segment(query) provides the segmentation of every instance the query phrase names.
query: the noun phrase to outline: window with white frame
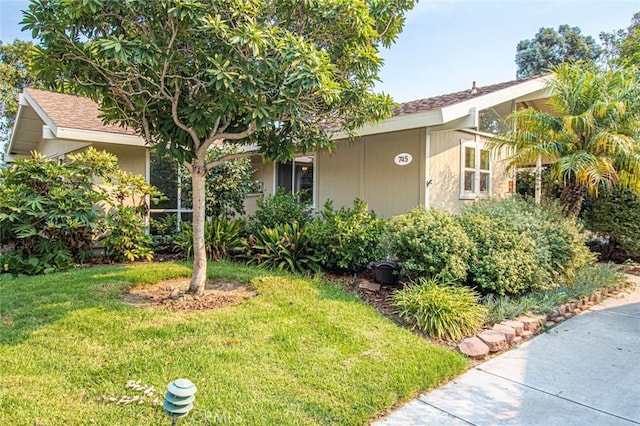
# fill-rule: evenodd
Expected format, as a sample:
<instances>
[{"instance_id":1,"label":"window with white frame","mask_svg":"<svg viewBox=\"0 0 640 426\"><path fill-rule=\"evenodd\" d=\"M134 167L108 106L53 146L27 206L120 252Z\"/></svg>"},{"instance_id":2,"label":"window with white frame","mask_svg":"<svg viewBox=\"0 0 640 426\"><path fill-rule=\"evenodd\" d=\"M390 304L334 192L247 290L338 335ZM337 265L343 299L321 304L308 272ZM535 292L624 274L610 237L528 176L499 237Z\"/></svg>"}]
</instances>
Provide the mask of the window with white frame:
<instances>
[{"instance_id":1,"label":"window with white frame","mask_svg":"<svg viewBox=\"0 0 640 426\"><path fill-rule=\"evenodd\" d=\"M276 187L284 189L287 192L298 194L299 201L314 204L314 183L315 179L314 170L314 156L310 155L295 157L292 161L276 163Z\"/></svg>"},{"instance_id":2,"label":"window with white frame","mask_svg":"<svg viewBox=\"0 0 640 426\"><path fill-rule=\"evenodd\" d=\"M461 140L461 185L460 198L474 199L481 197L489 197L491 194L491 157L490 150L485 147L483 143L473 141Z\"/></svg>"}]
</instances>

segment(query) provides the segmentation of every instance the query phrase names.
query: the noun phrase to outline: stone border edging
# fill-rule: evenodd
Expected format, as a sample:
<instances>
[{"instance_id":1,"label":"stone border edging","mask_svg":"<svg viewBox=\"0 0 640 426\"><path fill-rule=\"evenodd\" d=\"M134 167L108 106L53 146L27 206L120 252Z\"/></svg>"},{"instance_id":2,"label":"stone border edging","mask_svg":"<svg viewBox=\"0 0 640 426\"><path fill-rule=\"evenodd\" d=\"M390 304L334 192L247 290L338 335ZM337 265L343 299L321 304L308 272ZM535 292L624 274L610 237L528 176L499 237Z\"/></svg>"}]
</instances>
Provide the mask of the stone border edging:
<instances>
[{"instance_id":1,"label":"stone border edging","mask_svg":"<svg viewBox=\"0 0 640 426\"><path fill-rule=\"evenodd\" d=\"M588 309L600 301L603 297L598 292L577 301L568 302L560 306L552 312L546 315L524 315L511 320L506 320L487 328L473 336L462 340L457 347L460 352L474 359L482 359L491 353L493 355L519 345L535 336ZM609 292L605 295L614 296L626 290L622 289Z\"/></svg>"}]
</instances>

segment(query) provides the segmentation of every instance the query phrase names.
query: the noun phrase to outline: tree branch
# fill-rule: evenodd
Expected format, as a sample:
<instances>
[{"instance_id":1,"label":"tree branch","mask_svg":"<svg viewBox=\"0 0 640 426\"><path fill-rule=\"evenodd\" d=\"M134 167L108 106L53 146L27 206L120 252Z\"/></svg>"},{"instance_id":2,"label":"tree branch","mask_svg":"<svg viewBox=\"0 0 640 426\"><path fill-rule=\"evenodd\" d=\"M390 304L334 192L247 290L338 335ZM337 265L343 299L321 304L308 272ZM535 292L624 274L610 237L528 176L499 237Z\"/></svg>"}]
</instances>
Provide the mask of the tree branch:
<instances>
[{"instance_id":1,"label":"tree branch","mask_svg":"<svg viewBox=\"0 0 640 426\"><path fill-rule=\"evenodd\" d=\"M219 159L206 164L206 170L207 172L220 165L228 161L237 159L246 158L254 156L259 155L259 153L256 149L255 151L248 151L240 153L230 154L226 155Z\"/></svg>"}]
</instances>

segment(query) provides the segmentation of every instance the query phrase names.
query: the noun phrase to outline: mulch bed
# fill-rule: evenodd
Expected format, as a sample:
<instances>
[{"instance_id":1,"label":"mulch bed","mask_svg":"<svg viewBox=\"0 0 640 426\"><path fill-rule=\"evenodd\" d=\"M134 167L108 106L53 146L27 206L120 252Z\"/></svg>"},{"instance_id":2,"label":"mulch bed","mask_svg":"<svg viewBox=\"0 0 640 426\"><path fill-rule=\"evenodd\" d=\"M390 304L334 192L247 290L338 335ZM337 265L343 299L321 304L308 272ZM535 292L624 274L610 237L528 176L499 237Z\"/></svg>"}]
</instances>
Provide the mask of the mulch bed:
<instances>
[{"instance_id":1,"label":"mulch bed","mask_svg":"<svg viewBox=\"0 0 640 426\"><path fill-rule=\"evenodd\" d=\"M258 296L256 290L246 283L218 280L208 280L203 295L194 295L186 293L190 282L189 278L167 280L153 285L133 288L123 295L124 301L132 306L156 308L177 312L202 311L238 304L252 297Z\"/></svg>"}]
</instances>

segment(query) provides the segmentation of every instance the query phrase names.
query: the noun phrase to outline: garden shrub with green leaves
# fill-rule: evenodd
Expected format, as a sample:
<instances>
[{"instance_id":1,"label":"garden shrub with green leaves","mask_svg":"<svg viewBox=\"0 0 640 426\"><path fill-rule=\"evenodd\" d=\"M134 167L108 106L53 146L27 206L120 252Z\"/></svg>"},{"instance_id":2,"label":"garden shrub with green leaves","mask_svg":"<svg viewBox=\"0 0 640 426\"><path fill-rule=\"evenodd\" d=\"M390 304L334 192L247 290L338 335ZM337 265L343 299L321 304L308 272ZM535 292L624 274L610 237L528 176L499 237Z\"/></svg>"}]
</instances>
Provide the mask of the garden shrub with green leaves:
<instances>
[{"instance_id":1,"label":"garden shrub with green leaves","mask_svg":"<svg viewBox=\"0 0 640 426\"><path fill-rule=\"evenodd\" d=\"M146 232L146 227L142 218L136 213L135 209L129 206L115 206L107 212L105 223L107 231L106 236L102 238L102 243L105 249L107 257L111 258L118 261L126 261L145 260L149 261L153 260L152 239Z\"/></svg>"},{"instance_id":2,"label":"garden shrub with green leaves","mask_svg":"<svg viewBox=\"0 0 640 426\"><path fill-rule=\"evenodd\" d=\"M282 188L278 188L274 194L258 197L257 202L257 209L253 215L248 219L246 228L247 234L255 234L259 232L264 228L273 228L279 225L298 223L299 227L304 227L311 219L311 210L309 202L300 201L306 197L301 197L300 193L294 194L287 192Z\"/></svg>"},{"instance_id":3,"label":"garden shrub with green leaves","mask_svg":"<svg viewBox=\"0 0 640 426\"><path fill-rule=\"evenodd\" d=\"M515 297L491 295L485 296L482 302L487 308L488 312L487 320L491 323L496 323L528 313L539 314L546 314L552 312L560 305L572 300L576 300L593 295L600 299L606 291L617 290L626 286L626 280L623 274L614 266L607 264L595 264L585 266L576 271L572 276L565 279L562 285L552 290L527 294Z\"/></svg>"},{"instance_id":4,"label":"garden shrub with green leaves","mask_svg":"<svg viewBox=\"0 0 640 426\"><path fill-rule=\"evenodd\" d=\"M479 288L482 293L492 293L500 295L516 295L528 292L533 288L541 288L543 283L539 282L540 278L546 274L540 270L536 257L536 245L532 238L525 234L518 231L515 226L501 218L492 218L483 214L470 212L466 212L458 216L458 221L465 231L467 235L475 245L475 249L468 263L468 276L467 281L471 286Z\"/></svg>"},{"instance_id":5,"label":"garden shrub with green leaves","mask_svg":"<svg viewBox=\"0 0 640 426\"><path fill-rule=\"evenodd\" d=\"M536 284L532 283L531 290L536 291L554 288L561 284L566 277L570 277L577 270L593 261L594 257L586 246L582 228L574 218L565 216L557 205L550 203L538 206L531 202L518 198L509 198L505 199L481 201L464 207L463 212L481 214L497 220L512 224L520 234L528 236L535 242L536 254L536 264L538 268L539 277Z\"/></svg>"},{"instance_id":6,"label":"garden shrub with green leaves","mask_svg":"<svg viewBox=\"0 0 640 426\"><path fill-rule=\"evenodd\" d=\"M305 227L305 231L309 239L309 243L319 262L325 270L344 271L356 271L360 270L372 261L379 260L381 254L379 246L381 237L384 230L384 220L376 217L375 213L368 210L368 204L360 199L355 199L352 208L342 207L337 210L333 208L332 202L328 200L319 216L311 220Z\"/></svg>"},{"instance_id":7,"label":"garden shrub with green leaves","mask_svg":"<svg viewBox=\"0 0 640 426\"><path fill-rule=\"evenodd\" d=\"M587 221L588 228L599 235L608 237L608 243L603 252L603 258L608 261L617 249L622 249L632 256L640 256L640 196L631 190L614 187L615 188L602 190L597 198L589 198L590 202L584 213Z\"/></svg>"},{"instance_id":8,"label":"garden shrub with green leaves","mask_svg":"<svg viewBox=\"0 0 640 426\"><path fill-rule=\"evenodd\" d=\"M142 202L147 194L157 195L154 189L144 183L147 192L143 195L138 192L144 179L127 174L119 169L115 155L90 149L70 156L68 162L50 161L40 154L34 152L31 159L22 159L2 169L0 177L0 242L3 247L2 271L11 273L38 274L69 268L73 263L87 261L91 256L91 250L97 238L107 230L119 232L120 226L115 215L110 218L110 226L106 226L104 211L98 206L98 202L109 207L135 201ZM115 254L126 244L113 242L111 248ZM135 233L129 221L126 233ZM131 244L125 250L132 250ZM130 215L120 217L130 219Z\"/></svg>"},{"instance_id":9,"label":"garden shrub with green leaves","mask_svg":"<svg viewBox=\"0 0 640 426\"><path fill-rule=\"evenodd\" d=\"M396 216L389 220L383 237L383 243L389 252L390 257L398 261L410 278L433 278L437 276L444 281L465 281L467 274L467 263L473 252L474 247L461 225L456 221L453 214L435 209L426 210L420 207L402 215Z\"/></svg>"},{"instance_id":10,"label":"garden shrub with green leaves","mask_svg":"<svg viewBox=\"0 0 640 426\"><path fill-rule=\"evenodd\" d=\"M465 337L476 333L484 323L487 310L485 306L479 304L479 295L469 288L464 286L446 285L439 285L435 279L420 279L418 282L394 293L392 298L398 314L414 328L426 333L433 338L457 341Z\"/></svg>"},{"instance_id":11,"label":"garden shrub with green leaves","mask_svg":"<svg viewBox=\"0 0 640 426\"><path fill-rule=\"evenodd\" d=\"M218 261L242 254L244 247L244 240L241 235L242 231L242 220L230 220L225 216L209 218L205 223L205 247L208 259ZM174 237L173 241L178 251L184 253L187 258L191 258L193 253L193 236L191 222L182 222L180 232Z\"/></svg>"},{"instance_id":12,"label":"garden shrub with green leaves","mask_svg":"<svg viewBox=\"0 0 640 426\"><path fill-rule=\"evenodd\" d=\"M257 267L297 273L320 272L318 260L313 254L306 232L296 221L291 224L278 225L273 228L264 228L255 234L250 235L246 243L246 254L249 259L248 263Z\"/></svg>"},{"instance_id":13,"label":"garden shrub with green leaves","mask_svg":"<svg viewBox=\"0 0 640 426\"><path fill-rule=\"evenodd\" d=\"M0 232L2 243L11 245L13 249L4 255L3 270L12 273L38 274L66 268L74 262L86 261L91 255L94 232L99 226L102 214L95 204L108 199L108 193L94 189L92 175L109 172L110 164L107 156L93 151L70 156L71 161L67 164L48 160L42 155L34 152L32 158L18 160L0 171Z\"/></svg>"}]
</instances>

